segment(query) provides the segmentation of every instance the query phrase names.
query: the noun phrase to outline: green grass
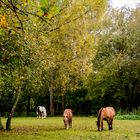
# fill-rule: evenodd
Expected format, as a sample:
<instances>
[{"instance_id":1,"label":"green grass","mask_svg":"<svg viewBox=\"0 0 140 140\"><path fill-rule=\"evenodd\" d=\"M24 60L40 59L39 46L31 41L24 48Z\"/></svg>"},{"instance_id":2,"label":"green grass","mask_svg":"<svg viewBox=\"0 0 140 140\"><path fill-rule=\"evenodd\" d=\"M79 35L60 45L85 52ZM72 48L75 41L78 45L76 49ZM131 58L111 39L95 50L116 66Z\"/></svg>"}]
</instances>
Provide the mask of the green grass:
<instances>
[{"instance_id":1,"label":"green grass","mask_svg":"<svg viewBox=\"0 0 140 140\"><path fill-rule=\"evenodd\" d=\"M70 130L65 130L64 127L62 117L48 117L45 119L38 119L34 117L14 117L12 121L12 130L10 131L6 131L4 130L0 131L0 140L140 140L140 120L120 120L114 119L113 130L109 132L107 124L104 120L104 131L100 132L97 131L96 122L96 118L94 117L74 117L73 120L73 126ZM2 118L3 125L5 124L6 120L5 118Z\"/></svg>"}]
</instances>

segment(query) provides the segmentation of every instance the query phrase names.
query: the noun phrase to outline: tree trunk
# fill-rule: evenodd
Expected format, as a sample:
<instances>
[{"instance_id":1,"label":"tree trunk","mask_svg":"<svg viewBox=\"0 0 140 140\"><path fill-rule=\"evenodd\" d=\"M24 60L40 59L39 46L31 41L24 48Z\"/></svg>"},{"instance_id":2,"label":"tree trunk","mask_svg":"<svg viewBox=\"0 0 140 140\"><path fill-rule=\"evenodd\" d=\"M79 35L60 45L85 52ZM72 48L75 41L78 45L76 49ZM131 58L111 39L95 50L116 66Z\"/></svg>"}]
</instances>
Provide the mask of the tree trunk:
<instances>
[{"instance_id":1,"label":"tree trunk","mask_svg":"<svg viewBox=\"0 0 140 140\"><path fill-rule=\"evenodd\" d=\"M3 128L2 122L1 119L1 111L0 114L0 130L4 129Z\"/></svg>"},{"instance_id":2,"label":"tree trunk","mask_svg":"<svg viewBox=\"0 0 140 140\"><path fill-rule=\"evenodd\" d=\"M11 130L11 123L12 117L11 113L9 113L8 118L6 124L6 130Z\"/></svg>"},{"instance_id":3,"label":"tree trunk","mask_svg":"<svg viewBox=\"0 0 140 140\"><path fill-rule=\"evenodd\" d=\"M21 85L20 85L17 92L17 96L14 104L8 116L8 118L6 124L6 130L11 130L11 121L14 114L15 110L16 107L20 96L21 90Z\"/></svg>"},{"instance_id":4,"label":"tree trunk","mask_svg":"<svg viewBox=\"0 0 140 140\"><path fill-rule=\"evenodd\" d=\"M65 95L66 87L63 85L61 89L62 101L62 111L64 111L66 106L65 105Z\"/></svg>"},{"instance_id":5,"label":"tree trunk","mask_svg":"<svg viewBox=\"0 0 140 140\"><path fill-rule=\"evenodd\" d=\"M50 98L50 110L51 116L54 116L54 111L53 98L53 90L52 86L49 86Z\"/></svg>"},{"instance_id":6,"label":"tree trunk","mask_svg":"<svg viewBox=\"0 0 140 140\"><path fill-rule=\"evenodd\" d=\"M52 70L50 73L50 82L49 80L48 85L50 96L50 110L51 116L54 116L54 106L53 102L54 98L53 100L54 94L54 86L55 74L55 70Z\"/></svg>"},{"instance_id":7,"label":"tree trunk","mask_svg":"<svg viewBox=\"0 0 140 140\"><path fill-rule=\"evenodd\" d=\"M27 116L31 115L30 114L30 105L31 95L30 90L27 96Z\"/></svg>"},{"instance_id":8,"label":"tree trunk","mask_svg":"<svg viewBox=\"0 0 140 140\"><path fill-rule=\"evenodd\" d=\"M65 98L63 94L62 96L62 111L64 111L65 107Z\"/></svg>"}]
</instances>

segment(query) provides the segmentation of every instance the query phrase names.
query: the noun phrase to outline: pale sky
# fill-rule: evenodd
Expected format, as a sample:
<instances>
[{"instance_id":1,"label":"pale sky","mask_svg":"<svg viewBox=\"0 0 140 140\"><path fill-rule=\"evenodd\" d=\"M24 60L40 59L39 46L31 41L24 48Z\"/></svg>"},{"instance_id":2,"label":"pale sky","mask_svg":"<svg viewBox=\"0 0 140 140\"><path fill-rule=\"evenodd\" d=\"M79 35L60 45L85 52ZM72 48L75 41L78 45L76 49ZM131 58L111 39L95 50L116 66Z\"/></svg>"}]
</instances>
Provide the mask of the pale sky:
<instances>
[{"instance_id":1,"label":"pale sky","mask_svg":"<svg viewBox=\"0 0 140 140\"><path fill-rule=\"evenodd\" d=\"M111 5L115 8L120 8L124 6L132 8L135 8L137 4L140 4L140 0L110 0Z\"/></svg>"}]
</instances>

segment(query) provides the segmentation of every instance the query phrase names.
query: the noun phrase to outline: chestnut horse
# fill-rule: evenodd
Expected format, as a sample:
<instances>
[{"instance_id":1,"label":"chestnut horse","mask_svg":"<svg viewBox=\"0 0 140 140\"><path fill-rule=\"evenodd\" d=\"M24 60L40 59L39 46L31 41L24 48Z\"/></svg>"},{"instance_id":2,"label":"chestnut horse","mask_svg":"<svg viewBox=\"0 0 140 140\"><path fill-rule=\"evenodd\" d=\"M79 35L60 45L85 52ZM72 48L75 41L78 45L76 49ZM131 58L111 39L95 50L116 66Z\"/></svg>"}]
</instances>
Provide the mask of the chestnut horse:
<instances>
[{"instance_id":1,"label":"chestnut horse","mask_svg":"<svg viewBox=\"0 0 140 140\"><path fill-rule=\"evenodd\" d=\"M99 110L98 114L97 123L98 131L104 130L103 129L103 120L106 120L108 124L109 128L109 130L112 130L113 119L115 115L115 109L112 107L103 107Z\"/></svg>"},{"instance_id":2,"label":"chestnut horse","mask_svg":"<svg viewBox=\"0 0 140 140\"><path fill-rule=\"evenodd\" d=\"M68 129L72 127L72 114L73 116L72 111L71 109L65 109L63 113L63 120L65 127L65 129Z\"/></svg>"}]
</instances>

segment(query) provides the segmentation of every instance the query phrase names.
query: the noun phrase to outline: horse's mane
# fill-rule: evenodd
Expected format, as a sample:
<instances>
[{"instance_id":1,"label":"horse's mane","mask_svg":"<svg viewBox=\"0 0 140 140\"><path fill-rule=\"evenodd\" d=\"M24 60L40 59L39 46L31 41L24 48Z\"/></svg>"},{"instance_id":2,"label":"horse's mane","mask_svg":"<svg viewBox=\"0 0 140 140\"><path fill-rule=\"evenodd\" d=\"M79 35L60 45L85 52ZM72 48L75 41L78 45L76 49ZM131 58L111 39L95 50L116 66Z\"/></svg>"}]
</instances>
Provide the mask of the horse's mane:
<instances>
[{"instance_id":1,"label":"horse's mane","mask_svg":"<svg viewBox=\"0 0 140 140\"><path fill-rule=\"evenodd\" d=\"M103 107L99 110L98 115L98 121L99 121L101 114L101 113L103 109Z\"/></svg>"}]
</instances>

